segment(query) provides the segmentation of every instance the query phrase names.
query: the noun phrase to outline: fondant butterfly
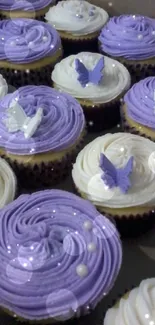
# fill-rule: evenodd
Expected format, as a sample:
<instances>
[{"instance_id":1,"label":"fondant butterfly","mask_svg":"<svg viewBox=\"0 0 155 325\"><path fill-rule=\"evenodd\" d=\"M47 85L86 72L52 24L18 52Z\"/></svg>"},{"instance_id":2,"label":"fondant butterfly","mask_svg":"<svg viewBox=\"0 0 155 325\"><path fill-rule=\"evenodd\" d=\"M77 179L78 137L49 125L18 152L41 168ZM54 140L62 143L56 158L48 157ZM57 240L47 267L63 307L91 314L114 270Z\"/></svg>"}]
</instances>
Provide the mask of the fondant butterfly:
<instances>
[{"instance_id":1,"label":"fondant butterfly","mask_svg":"<svg viewBox=\"0 0 155 325\"><path fill-rule=\"evenodd\" d=\"M92 83L96 85L98 85L100 82L103 76L104 60L104 58L101 58L96 65L93 70L88 70L85 66L79 59L75 59L75 68L78 74L78 80L80 83L82 87L86 87L87 84L91 82Z\"/></svg>"},{"instance_id":2,"label":"fondant butterfly","mask_svg":"<svg viewBox=\"0 0 155 325\"><path fill-rule=\"evenodd\" d=\"M104 172L104 173L101 177L102 179L109 188L118 187L120 188L123 193L126 193L130 187L131 185L131 183L129 177L133 169L133 157L130 157L130 158L124 168L116 168L108 158L102 153L101 152L100 161L100 167Z\"/></svg>"},{"instance_id":3,"label":"fondant butterfly","mask_svg":"<svg viewBox=\"0 0 155 325\"><path fill-rule=\"evenodd\" d=\"M7 117L5 120L5 124L9 132L13 133L11 132L23 131L25 138L29 138L33 136L41 122L43 114L43 109L41 108L38 109L36 113L32 118L27 116L24 110L23 109L16 100L13 100L8 110L7 111Z\"/></svg>"}]
</instances>

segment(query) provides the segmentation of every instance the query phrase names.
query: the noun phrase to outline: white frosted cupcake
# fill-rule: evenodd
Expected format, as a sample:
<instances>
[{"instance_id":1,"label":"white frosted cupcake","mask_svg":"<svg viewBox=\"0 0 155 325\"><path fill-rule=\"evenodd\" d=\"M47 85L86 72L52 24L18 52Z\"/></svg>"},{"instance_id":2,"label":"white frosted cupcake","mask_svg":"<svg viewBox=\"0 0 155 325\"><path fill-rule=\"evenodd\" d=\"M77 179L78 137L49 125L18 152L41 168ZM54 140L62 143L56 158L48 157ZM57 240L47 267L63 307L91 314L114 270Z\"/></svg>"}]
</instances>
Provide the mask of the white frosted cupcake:
<instances>
[{"instance_id":1,"label":"white frosted cupcake","mask_svg":"<svg viewBox=\"0 0 155 325\"><path fill-rule=\"evenodd\" d=\"M55 27L60 34L63 43L64 49L66 54L70 54L77 53L81 50L96 50L97 52L98 36L102 28L107 21L109 17L107 12L103 9L99 7L93 5L86 1L76 0L67 0L59 2L56 6L52 7L48 11L45 16L45 20L50 24Z\"/></svg>"},{"instance_id":2,"label":"white frosted cupcake","mask_svg":"<svg viewBox=\"0 0 155 325\"><path fill-rule=\"evenodd\" d=\"M0 73L0 98L3 98L8 92L8 86L6 81Z\"/></svg>"},{"instance_id":3,"label":"white frosted cupcake","mask_svg":"<svg viewBox=\"0 0 155 325\"><path fill-rule=\"evenodd\" d=\"M16 177L10 166L8 164L4 159L0 158L0 209L2 208L9 203L14 200L16 193Z\"/></svg>"},{"instance_id":4,"label":"white frosted cupcake","mask_svg":"<svg viewBox=\"0 0 155 325\"><path fill-rule=\"evenodd\" d=\"M117 61L97 53L86 52L82 52L76 55L72 55L62 60L60 63L56 64L52 76L53 86L59 90L68 93L78 100L83 107L87 122L91 129L97 130L114 126L119 122L120 118L119 112L120 104L120 100L130 86L130 75L127 69L122 64Z\"/></svg>"},{"instance_id":5,"label":"white frosted cupcake","mask_svg":"<svg viewBox=\"0 0 155 325\"><path fill-rule=\"evenodd\" d=\"M150 279L143 280L140 285L124 295L114 306L114 307L109 309L106 314L103 324L106 325L124 325L126 324L131 325L135 324L138 325L142 324L143 325L147 324L150 325L155 325L155 278L148 278Z\"/></svg>"},{"instance_id":6,"label":"white frosted cupcake","mask_svg":"<svg viewBox=\"0 0 155 325\"><path fill-rule=\"evenodd\" d=\"M72 176L77 190L83 198L90 200L98 209L102 213L115 219L121 233L130 236L140 233L146 230L155 223L154 213L155 203L155 143L139 136L127 133L118 133L114 134L107 134L97 138L88 144L77 156L76 162L73 166Z\"/></svg>"}]
</instances>

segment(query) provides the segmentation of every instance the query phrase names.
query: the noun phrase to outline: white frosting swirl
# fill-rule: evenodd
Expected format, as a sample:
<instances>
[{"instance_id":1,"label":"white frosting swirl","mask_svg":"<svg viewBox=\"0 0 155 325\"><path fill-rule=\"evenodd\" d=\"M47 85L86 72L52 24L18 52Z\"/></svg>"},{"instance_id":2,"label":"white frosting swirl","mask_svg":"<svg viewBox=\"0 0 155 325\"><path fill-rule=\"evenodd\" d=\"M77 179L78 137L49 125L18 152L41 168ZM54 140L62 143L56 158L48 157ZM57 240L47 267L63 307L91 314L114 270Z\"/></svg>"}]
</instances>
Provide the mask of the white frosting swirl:
<instances>
[{"instance_id":1,"label":"white frosting swirl","mask_svg":"<svg viewBox=\"0 0 155 325\"><path fill-rule=\"evenodd\" d=\"M68 93L74 97L80 99L84 99L89 100L95 104L106 103L114 99L125 91L130 87L130 75L128 71L122 64L117 61L110 58L104 56L104 62L105 66L103 70L103 77L98 86L92 83L88 83L84 89L78 80L78 74L75 68L75 59L80 59L88 70L93 70L96 65L102 56L101 54L86 52L82 52L76 55L72 55L64 59L59 63L56 64L53 72L52 73L52 79L55 84L56 88L60 90Z\"/></svg>"},{"instance_id":2,"label":"white frosting swirl","mask_svg":"<svg viewBox=\"0 0 155 325\"><path fill-rule=\"evenodd\" d=\"M8 164L4 159L0 158L0 208L2 208L9 203L14 200L16 192L16 178L14 173L11 168Z\"/></svg>"},{"instance_id":3,"label":"white frosting swirl","mask_svg":"<svg viewBox=\"0 0 155 325\"><path fill-rule=\"evenodd\" d=\"M122 208L142 206L154 206L155 202L155 177L154 168L153 170L149 160L150 155L155 151L155 143L142 137L136 135L125 133L117 133L115 134L107 134L97 138L86 146L79 154L73 167L72 175L76 187L91 201L96 205L101 207L118 208ZM119 187L114 187L108 190L100 176L104 174L103 173L99 166L99 162L101 153L104 153L107 157L117 168L121 168L125 166L131 156L134 156L133 170L130 176L131 187L125 195Z\"/></svg>"},{"instance_id":4,"label":"white frosting swirl","mask_svg":"<svg viewBox=\"0 0 155 325\"><path fill-rule=\"evenodd\" d=\"M0 73L0 98L4 97L8 92L8 86L6 81Z\"/></svg>"},{"instance_id":5,"label":"white frosting swirl","mask_svg":"<svg viewBox=\"0 0 155 325\"><path fill-rule=\"evenodd\" d=\"M130 291L128 297L120 299L119 305L112 308L107 311L104 322L104 325L126 325L130 324L137 325L155 325L155 278L151 278L142 281L139 287L134 289Z\"/></svg>"},{"instance_id":6,"label":"white frosting swirl","mask_svg":"<svg viewBox=\"0 0 155 325\"><path fill-rule=\"evenodd\" d=\"M69 0L65 1L58 2L56 6L51 7L45 16L46 21L51 24L59 31L64 31L76 36L85 35L98 31L100 31L107 21L109 17L107 12L101 8L96 6L92 5L86 1L82 0Z\"/></svg>"}]
</instances>

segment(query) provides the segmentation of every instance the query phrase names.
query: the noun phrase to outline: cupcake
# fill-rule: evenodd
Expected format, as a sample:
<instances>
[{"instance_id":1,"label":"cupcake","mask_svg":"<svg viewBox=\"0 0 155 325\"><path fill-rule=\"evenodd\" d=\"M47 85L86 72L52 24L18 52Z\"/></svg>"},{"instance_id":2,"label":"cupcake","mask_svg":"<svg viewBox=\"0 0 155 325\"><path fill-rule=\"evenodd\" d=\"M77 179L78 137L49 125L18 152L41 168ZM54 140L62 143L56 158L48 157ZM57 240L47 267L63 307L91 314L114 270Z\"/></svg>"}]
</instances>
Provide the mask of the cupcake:
<instances>
[{"instance_id":1,"label":"cupcake","mask_svg":"<svg viewBox=\"0 0 155 325\"><path fill-rule=\"evenodd\" d=\"M5 158L10 164L14 170L24 188L30 186L30 188L57 184L57 182L63 179L67 174L76 155L81 148L85 132L85 121L82 109L78 102L70 96L59 92L47 86L26 86L20 88L13 93L5 96L0 102L0 156Z\"/></svg>"},{"instance_id":2,"label":"cupcake","mask_svg":"<svg viewBox=\"0 0 155 325\"><path fill-rule=\"evenodd\" d=\"M0 71L6 79L8 83L16 87L29 84L43 84L48 85L51 81L51 72L56 62L58 62L62 55L61 43L60 38L56 30L49 25L45 23L35 20L21 18L21 19L4 20L0 21Z\"/></svg>"},{"instance_id":3,"label":"cupcake","mask_svg":"<svg viewBox=\"0 0 155 325\"><path fill-rule=\"evenodd\" d=\"M49 9L45 16L45 20L54 27L60 34L62 41L65 53L65 55L76 54L81 51L92 51L96 52L98 47L97 43L98 43L97 39L102 27L104 26L108 19L108 15L106 11L98 7L93 5L86 1L76 0L68 0L64 1L58 2L58 4Z\"/></svg>"},{"instance_id":4,"label":"cupcake","mask_svg":"<svg viewBox=\"0 0 155 325\"><path fill-rule=\"evenodd\" d=\"M0 209L2 208L9 203L14 200L16 193L16 177L10 166L8 164L4 159L0 158ZM3 229L1 228L0 228L1 230Z\"/></svg>"},{"instance_id":5,"label":"cupcake","mask_svg":"<svg viewBox=\"0 0 155 325\"><path fill-rule=\"evenodd\" d=\"M149 77L133 85L133 86L126 94L124 98L124 103L122 107L122 117L123 127L125 131L141 135L154 141L155 141L155 77Z\"/></svg>"},{"instance_id":6,"label":"cupcake","mask_svg":"<svg viewBox=\"0 0 155 325\"><path fill-rule=\"evenodd\" d=\"M138 81L143 78L150 76L154 76L155 64L155 19L150 18L138 15L123 15L111 18L105 27L103 28L99 37L99 44L101 53L103 53L112 57L116 58L126 66L130 72L133 78L133 82Z\"/></svg>"},{"instance_id":7,"label":"cupcake","mask_svg":"<svg viewBox=\"0 0 155 325\"><path fill-rule=\"evenodd\" d=\"M155 143L139 136L127 133L120 133L110 134L110 133L97 138L84 147L84 148L78 155L72 171L72 176L77 191L82 197L91 201L103 215L113 218L120 232L123 236L134 236L143 233L155 223L155 210L154 212L155 202Z\"/></svg>"},{"instance_id":8,"label":"cupcake","mask_svg":"<svg viewBox=\"0 0 155 325\"><path fill-rule=\"evenodd\" d=\"M100 54L87 52L82 52L77 55L72 55L64 59L56 65L52 73L53 86L60 91L64 91L76 98L83 107L88 126L93 131L97 131L114 126L120 121L120 114L119 110L120 106L120 100L130 86L130 75L126 68L119 62Z\"/></svg>"},{"instance_id":9,"label":"cupcake","mask_svg":"<svg viewBox=\"0 0 155 325\"><path fill-rule=\"evenodd\" d=\"M111 308L106 313L103 325L109 325L114 324L112 325L123 324L121 325L127 324L131 325L135 323L136 324L148 324L153 325L155 322L155 295L154 297L155 291L155 278L151 278L142 281L139 286L131 290L127 293Z\"/></svg>"},{"instance_id":10,"label":"cupcake","mask_svg":"<svg viewBox=\"0 0 155 325\"><path fill-rule=\"evenodd\" d=\"M107 295L114 284L121 266L122 258L122 247L119 236L113 224L104 217L100 216L96 209L87 201L81 199L70 193L59 190L47 190L27 195L23 195L0 211L0 229L3 229L0 239L1 248L0 253L0 290L1 294L0 305L1 309L19 319L43 324L47 322L67 320L73 318L77 318L88 313L95 308L99 301L106 295Z\"/></svg>"},{"instance_id":11,"label":"cupcake","mask_svg":"<svg viewBox=\"0 0 155 325\"><path fill-rule=\"evenodd\" d=\"M0 2L0 16L2 19L6 18L10 19L19 18L35 18L40 20L43 19L45 14L49 9L55 2L55 0L29 0L16 1L14 0L4 0Z\"/></svg>"},{"instance_id":12,"label":"cupcake","mask_svg":"<svg viewBox=\"0 0 155 325\"><path fill-rule=\"evenodd\" d=\"M8 86L6 81L0 73L0 99L5 96L8 92Z\"/></svg>"}]
</instances>

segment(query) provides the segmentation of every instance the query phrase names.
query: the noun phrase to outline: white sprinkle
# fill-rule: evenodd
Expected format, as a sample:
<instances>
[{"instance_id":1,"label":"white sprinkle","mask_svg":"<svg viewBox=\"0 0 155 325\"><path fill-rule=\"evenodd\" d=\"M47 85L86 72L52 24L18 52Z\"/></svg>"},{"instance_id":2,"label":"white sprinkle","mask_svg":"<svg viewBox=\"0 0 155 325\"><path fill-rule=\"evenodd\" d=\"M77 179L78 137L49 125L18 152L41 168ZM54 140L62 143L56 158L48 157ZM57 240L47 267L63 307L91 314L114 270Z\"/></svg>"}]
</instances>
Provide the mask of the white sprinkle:
<instances>
[{"instance_id":1,"label":"white sprinkle","mask_svg":"<svg viewBox=\"0 0 155 325\"><path fill-rule=\"evenodd\" d=\"M74 211L73 215L77 215L76 211L75 213Z\"/></svg>"},{"instance_id":2,"label":"white sprinkle","mask_svg":"<svg viewBox=\"0 0 155 325\"><path fill-rule=\"evenodd\" d=\"M57 212L55 211L57 210L53 210L53 213Z\"/></svg>"},{"instance_id":3,"label":"white sprinkle","mask_svg":"<svg viewBox=\"0 0 155 325\"><path fill-rule=\"evenodd\" d=\"M47 36L43 36L42 40L45 42L49 39L48 38Z\"/></svg>"},{"instance_id":4,"label":"white sprinkle","mask_svg":"<svg viewBox=\"0 0 155 325\"><path fill-rule=\"evenodd\" d=\"M132 16L134 20L136 17L135 15Z\"/></svg>"}]
</instances>

